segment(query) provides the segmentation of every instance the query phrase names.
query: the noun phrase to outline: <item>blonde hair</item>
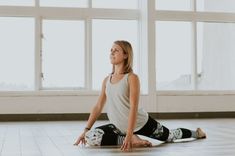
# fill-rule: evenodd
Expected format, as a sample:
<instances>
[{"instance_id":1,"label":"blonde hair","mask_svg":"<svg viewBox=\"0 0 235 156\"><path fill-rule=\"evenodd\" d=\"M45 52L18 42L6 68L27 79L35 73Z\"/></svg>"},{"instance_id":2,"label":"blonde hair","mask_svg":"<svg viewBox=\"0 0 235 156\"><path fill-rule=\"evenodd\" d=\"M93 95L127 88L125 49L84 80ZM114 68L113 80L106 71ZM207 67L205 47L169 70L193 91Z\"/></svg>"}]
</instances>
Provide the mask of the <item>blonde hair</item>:
<instances>
[{"instance_id":1,"label":"blonde hair","mask_svg":"<svg viewBox=\"0 0 235 156\"><path fill-rule=\"evenodd\" d=\"M132 65L133 67L133 50L131 45L128 41L122 40L118 40L114 41L114 44L118 45L122 48L123 52L123 53L127 55L127 57L124 61L124 72L123 74L129 73L133 72ZM112 74L113 74L115 69L113 64Z\"/></svg>"}]
</instances>

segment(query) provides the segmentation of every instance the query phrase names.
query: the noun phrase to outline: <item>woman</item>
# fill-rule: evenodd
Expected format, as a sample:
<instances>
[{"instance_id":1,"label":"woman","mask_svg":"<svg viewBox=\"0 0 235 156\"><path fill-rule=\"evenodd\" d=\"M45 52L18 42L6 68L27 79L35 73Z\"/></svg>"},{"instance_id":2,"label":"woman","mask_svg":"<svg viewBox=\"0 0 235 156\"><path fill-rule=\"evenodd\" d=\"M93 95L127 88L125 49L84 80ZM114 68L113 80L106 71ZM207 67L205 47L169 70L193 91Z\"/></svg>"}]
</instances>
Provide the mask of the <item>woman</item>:
<instances>
[{"instance_id":1,"label":"woman","mask_svg":"<svg viewBox=\"0 0 235 156\"><path fill-rule=\"evenodd\" d=\"M92 146L115 145L121 145L121 150L126 151L130 150L134 147L139 147L152 146L149 141L139 138L137 134L142 135L155 139L167 142L173 142L174 140L186 138L198 138L196 139L206 138L206 134L199 128L195 131L189 130L190 129L179 128L174 130L170 130L149 116L145 110L138 108L140 92L140 85L138 76L134 74L132 69L133 59L133 52L131 44L128 42L123 40L115 41L111 49L110 60L113 67L112 73L103 80L101 93L97 102L93 108L88 120L87 125L83 132L76 141L74 145L83 144L88 144ZM107 105L107 113L110 124L90 129L100 115L105 104Z\"/></svg>"}]
</instances>

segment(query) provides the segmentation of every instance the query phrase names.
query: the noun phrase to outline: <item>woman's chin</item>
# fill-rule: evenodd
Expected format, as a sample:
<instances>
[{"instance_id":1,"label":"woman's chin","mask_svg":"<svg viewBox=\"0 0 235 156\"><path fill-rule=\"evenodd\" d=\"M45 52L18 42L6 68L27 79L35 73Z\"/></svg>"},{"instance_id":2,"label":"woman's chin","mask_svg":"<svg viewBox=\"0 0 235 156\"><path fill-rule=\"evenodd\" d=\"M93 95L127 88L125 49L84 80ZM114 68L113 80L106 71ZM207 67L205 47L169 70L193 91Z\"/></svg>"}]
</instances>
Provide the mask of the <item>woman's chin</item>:
<instances>
[{"instance_id":1,"label":"woman's chin","mask_svg":"<svg viewBox=\"0 0 235 156\"><path fill-rule=\"evenodd\" d=\"M113 65L117 64L114 62L116 61L111 60L110 63Z\"/></svg>"}]
</instances>

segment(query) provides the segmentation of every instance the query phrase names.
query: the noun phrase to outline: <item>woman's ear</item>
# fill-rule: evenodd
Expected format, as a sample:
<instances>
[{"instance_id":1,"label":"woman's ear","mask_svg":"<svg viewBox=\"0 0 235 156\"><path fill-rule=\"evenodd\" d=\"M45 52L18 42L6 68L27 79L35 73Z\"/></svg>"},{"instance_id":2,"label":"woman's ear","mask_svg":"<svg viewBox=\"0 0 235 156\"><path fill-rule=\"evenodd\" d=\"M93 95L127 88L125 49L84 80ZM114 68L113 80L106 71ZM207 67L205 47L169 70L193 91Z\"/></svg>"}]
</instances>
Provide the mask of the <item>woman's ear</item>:
<instances>
[{"instance_id":1,"label":"woman's ear","mask_svg":"<svg viewBox=\"0 0 235 156\"><path fill-rule=\"evenodd\" d=\"M128 57L126 53L124 56L124 59L127 59Z\"/></svg>"}]
</instances>

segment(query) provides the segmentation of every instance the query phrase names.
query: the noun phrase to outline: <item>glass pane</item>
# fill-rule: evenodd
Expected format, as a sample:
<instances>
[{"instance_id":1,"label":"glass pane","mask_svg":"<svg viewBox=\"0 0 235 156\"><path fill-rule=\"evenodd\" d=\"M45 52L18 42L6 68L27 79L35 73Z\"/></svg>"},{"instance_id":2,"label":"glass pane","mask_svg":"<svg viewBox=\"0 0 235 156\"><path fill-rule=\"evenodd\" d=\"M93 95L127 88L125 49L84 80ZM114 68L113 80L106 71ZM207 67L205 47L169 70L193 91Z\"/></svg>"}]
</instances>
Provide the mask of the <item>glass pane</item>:
<instances>
[{"instance_id":1,"label":"glass pane","mask_svg":"<svg viewBox=\"0 0 235 156\"><path fill-rule=\"evenodd\" d=\"M156 0L155 4L155 8L158 10L174 10L189 11L193 10L193 0Z\"/></svg>"},{"instance_id":2,"label":"glass pane","mask_svg":"<svg viewBox=\"0 0 235 156\"><path fill-rule=\"evenodd\" d=\"M54 88L61 87L84 87L85 82L84 81L84 43L85 38L84 35L84 21L74 21L52 20L43 20L43 33L44 37L43 41L42 64L44 76L43 87L50 87Z\"/></svg>"},{"instance_id":3,"label":"glass pane","mask_svg":"<svg viewBox=\"0 0 235 156\"><path fill-rule=\"evenodd\" d=\"M93 77L92 81L94 90L100 90L101 88L103 79L107 76L112 72L112 66L109 60L110 50L115 40L125 40L129 41L132 45L134 53L134 72L138 72L136 66L137 68L138 46L138 22L134 20L93 20L92 27L93 25L92 32L93 36L92 41L92 73Z\"/></svg>"},{"instance_id":4,"label":"glass pane","mask_svg":"<svg viewBox=\"0 0 235 156\"><path fill-rule=\"evenodd\" d=\"M24 18L4 17L0 17L0 57L0 90L6 91L27 90L33 90L34 88L34 18Z\"/></svg>"},{"instance_id":5,"label":"glass pane","mask_svg":"<svg viewBox=\"0 0 235 156\"><path fill-rule=\"evenodd\" d=\"M233 0L197 0L197 9L198 11L219 12L235 12L235 1Z\"/></svg>"},{"instance_id":6,"label":"glass pane","mask_svg":"<svg viewBox=\"0 0 235 156\"><path fill-rule=\"evenodd\" d=\"M35 1L34 3L35 0L0 0L0 5L11 6L31 6L35 5Z\"/></svg>"},{"instance_id":7,"label":"glass pane","mask_svg":"<svg viewBox=\"0 0 235 156\"><path fill-rule=\"evenodd\" d=\"M197 24L197 28L198 34L197 32L198 52L198 89L205 90L235 90L235 69L234 71L235 63L235 47L234 43L235 39L235 23L205 23L201 22Z\"/></svg>"},{"instance_id":8,"label":"glass pane","mask_svg":"<svg viewBox=\"0 0 235 156\"><path fill-rule=\"evenodd\" d=\"M138 7L138 0L92 0L92 7L95 8L113 8L128 9L137 9Z\"/></svg>"},{"instance_id":9,"label":"glass pane","mask_svg":"<svg viewBox=\"0 0 235 156\"><path fill-rule=\"evenodd\" d=\"M88 7L88 0L40 0L40 6L51 7Z\"/></svg>"},{"instance_id":10,"label":"glass pane","mask_svg":"<svg viewBox=\"0 0 235 156\"><path fill-rule=\"evenodd\" d=\"M191 63L192 43L191 45L192 39L192 26L190 22L176 22L172 21L168 22L158 21L156 23L156 66L157 90L184 90L191 89Z\"/></svg>"}]
</instances>

